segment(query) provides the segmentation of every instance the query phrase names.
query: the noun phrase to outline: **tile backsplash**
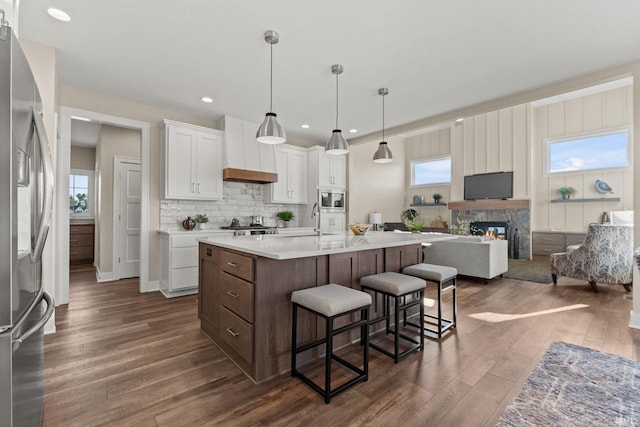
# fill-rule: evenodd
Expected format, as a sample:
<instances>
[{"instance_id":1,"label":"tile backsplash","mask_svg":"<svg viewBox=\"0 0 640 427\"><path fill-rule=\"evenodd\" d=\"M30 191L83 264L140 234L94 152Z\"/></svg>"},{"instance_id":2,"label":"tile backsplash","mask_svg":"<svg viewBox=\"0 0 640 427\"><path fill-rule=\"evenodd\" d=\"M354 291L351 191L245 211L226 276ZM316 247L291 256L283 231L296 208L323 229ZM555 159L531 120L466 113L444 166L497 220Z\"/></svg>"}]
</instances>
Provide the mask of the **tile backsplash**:
<instances>
[{"instance_id":1,"label":"tile backsplash","mask_svg":"<svg viewBox=\"0 0 640 427\"><path fill-rule=\"evenodd\" d=\"M160 230L167 230L181 228L184 220L189 216L193 218L198 214L206 214L209 219L209 225L212 229L230 225L233 218L237 218L241 225L248 225L252 215L262 215L264 219L264 224L270 226L282 226L281 222L276 218L276 214L281 211L287 210L294 213L294 218L291 222L291 226L297 226L299 205L283 204L270 204L264 202L263 193L264 184L239 183L235 182L223 182L224 199L214 201L182 200L164 199L160 201Z\"/></svg>"}]
</instances>

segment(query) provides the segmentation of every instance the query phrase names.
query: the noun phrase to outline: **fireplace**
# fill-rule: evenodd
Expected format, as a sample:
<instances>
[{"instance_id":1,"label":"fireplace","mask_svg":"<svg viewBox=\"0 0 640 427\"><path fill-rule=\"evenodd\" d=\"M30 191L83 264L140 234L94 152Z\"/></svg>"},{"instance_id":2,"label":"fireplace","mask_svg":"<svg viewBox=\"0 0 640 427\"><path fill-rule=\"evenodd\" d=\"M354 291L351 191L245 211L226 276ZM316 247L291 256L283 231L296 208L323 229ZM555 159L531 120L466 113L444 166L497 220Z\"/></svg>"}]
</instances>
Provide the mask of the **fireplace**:
<instances>
[{"instance_id":1,"label":"fireplace","mask_svg":"<svg viewBox=\"0 0 640 427\"><path fill-rule=\"evenodd\" d=\"M476 227L484 222L490 224L489 227L498 227L498 234L504 234L508 243L510 258L530 258L530 212L528 200L491 200L489 201L461 202L450 202L452 223L468 222ZM507 226L503 233L499 227Z\"/></svg>"},{"instance_id":2,"label":"fireplace","mask_svg":"<svg viewBox=\"0 0 640 427\"><path fill-rule=\"evenodd\" d=\"M494 239L503 240L509 240L509 227L507 222L503 221L478 221L470 223L470 234L477 235L488 236Z\"/></svg>"}]
</instances>

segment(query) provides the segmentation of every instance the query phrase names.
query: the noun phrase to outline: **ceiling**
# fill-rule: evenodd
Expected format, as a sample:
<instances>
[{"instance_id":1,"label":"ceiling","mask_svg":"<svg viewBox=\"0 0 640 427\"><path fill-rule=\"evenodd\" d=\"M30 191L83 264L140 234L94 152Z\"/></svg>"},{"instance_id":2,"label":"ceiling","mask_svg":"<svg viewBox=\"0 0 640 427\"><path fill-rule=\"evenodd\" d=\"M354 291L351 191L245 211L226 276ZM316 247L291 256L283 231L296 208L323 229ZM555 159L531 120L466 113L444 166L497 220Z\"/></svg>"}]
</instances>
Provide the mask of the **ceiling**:
<instances>
[{"instance_id":1,"label":"ceiling","mask_svg":"<svg viewBox=\"0 0 640 427\"><path fill-rule=\"evenodd\" d=\"M70 142L72 146L87 148L95 148L98 140L102 125L99 123L72 119L71 124Z\"/></svg>"},{"instance_id":2,"label":"ceiling","mask_svg":"<svg viewBox=\"0 0 640 427\"><path fill-rule=\"evenodd\" d=\"M260 123L269 107L269 47L262 35L267 30L277 30L281 42L273 47L273 109L292 140L301 143L325 143L336 123L336 80L329 67L337 62L345 67L339 79L339 125L348 139L380 131L382 124L382 101L377 92L380 87L390 88L385 100L385 125L387 129L456 109L640 59L640 0L565 0L405 1L359 0L340 1L244 0L112 0L108 2L61 0L33 0L20 2L20 36L56 48L61 84L86 89L217 121L224 114ZM57 22L45 12L53 6L65 10L73 19L68 23ZM215 101L208 105L199 100L208 95ZM354 135L348 129L359 129Z\"/></svg>"}]
</instances>

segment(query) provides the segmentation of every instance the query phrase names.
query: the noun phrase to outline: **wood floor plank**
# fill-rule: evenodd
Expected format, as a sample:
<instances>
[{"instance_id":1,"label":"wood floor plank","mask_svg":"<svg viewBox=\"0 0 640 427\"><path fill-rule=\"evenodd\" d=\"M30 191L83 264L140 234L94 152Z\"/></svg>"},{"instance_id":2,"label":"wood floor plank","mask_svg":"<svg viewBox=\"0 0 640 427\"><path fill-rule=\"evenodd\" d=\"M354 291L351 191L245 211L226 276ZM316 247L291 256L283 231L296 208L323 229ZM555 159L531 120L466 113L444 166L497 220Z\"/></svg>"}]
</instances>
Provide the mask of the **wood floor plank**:
<instances>
[{"instance_id":1,"label":"wood floor plank","mask_svg":"<svg viewBox=\"0 0 640 427\"><path fill-rule=\"evenodd\" d=\"M413 353L396 365L389 357L371 349L370 379L345 391L326 405L320 396L300 381L285 374L265 383L255 385L200 332L197 314L197 295L166 299L158 292L139 294L137 279L97 284L94 271L83 268L70 272L70 304L56 308L57 334L45 336L45 393L44 426L139 426L144 427L228 425L313 426L346 425L461 426L494 425L552 342L561 340L640 360L640 331L628 329L628 319L632 304L621 287L602 285L596 295L584 281L562 278L557 286L506 279L495 279L486 284L478 280L461 278L458 283L458 327L440 342L427 338L424 351ZM445 295L445 303L448 311L451 295ZM568 309L576 304L585 304L584 308Z\"/></svg>"}]
</instances>

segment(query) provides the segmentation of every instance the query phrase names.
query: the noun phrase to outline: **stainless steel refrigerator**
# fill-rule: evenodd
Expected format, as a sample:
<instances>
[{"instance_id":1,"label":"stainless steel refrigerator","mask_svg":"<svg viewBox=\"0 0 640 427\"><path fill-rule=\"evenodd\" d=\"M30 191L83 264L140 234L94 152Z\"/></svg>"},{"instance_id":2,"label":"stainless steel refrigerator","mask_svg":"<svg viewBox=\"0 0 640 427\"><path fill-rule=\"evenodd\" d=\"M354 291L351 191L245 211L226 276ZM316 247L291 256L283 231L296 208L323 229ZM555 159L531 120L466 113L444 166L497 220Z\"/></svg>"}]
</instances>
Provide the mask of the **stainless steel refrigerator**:
<instances>
[{"instance_id":1,"label":"stainless steel refrigerator","mask_svg":"<svg viewBox=\"0 0 640 427\"><path fill-rule=\"evenodd\" d=\"M53 312L54 305L51 296L43 291L41 258L48 231L52 205L53 181L51 158L42 120L40 96L28 63L10 27L4 25L3 14L0 10L0 427L41 426L44 396L44 363L43 328Z\"/></svg>"}]
</instances>

